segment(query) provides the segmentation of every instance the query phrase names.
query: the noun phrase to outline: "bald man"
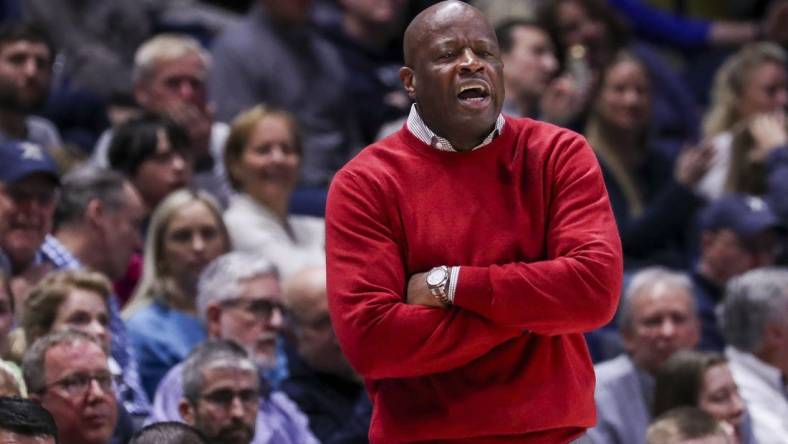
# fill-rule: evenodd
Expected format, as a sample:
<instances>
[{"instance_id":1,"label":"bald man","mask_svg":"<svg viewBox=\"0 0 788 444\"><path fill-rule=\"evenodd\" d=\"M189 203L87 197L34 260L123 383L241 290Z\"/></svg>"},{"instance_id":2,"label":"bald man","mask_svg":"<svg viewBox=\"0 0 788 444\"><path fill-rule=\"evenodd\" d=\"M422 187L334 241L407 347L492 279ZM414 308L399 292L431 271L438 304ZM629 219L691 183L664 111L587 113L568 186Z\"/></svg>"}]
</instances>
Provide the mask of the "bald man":
<instances>
[{"instance_id":1,"label":"bald man","mask_svg":"<svg viewBox=\"0 0 788 444\"><path fill-rule=\"evenodd\" d=\"M528 119L507 118L500 113L504 96L500 52L495 34L480 12L463 2L441 2L420 13L407 28L404 41L406 66L399 73L405 88L415 103L402 130L364 149L336 175L330 189L327 213L327 262L329 306L333 325L341 346L351 365L363 376L373 404L370 440L374 443L432 442L565 443L577 438L595 423L593 370L582 333L606 324L614 314L621 285L622 264L620 243L599 167L585 139L570 131Z\"/></svg>"},{"instance_id":2,"label":"bald man","mask_svg":"<svg viewBox=\"0 0 788 444\"><path fill-rule=\"evenodd\" d=\"M300 270L284 282L283 291L296 340L297 356L288 356L289 376L280 387L309 417L309 426L317 438L324 443L342 442L337 437L351 435L366 438L369 422L368 400L364 392L360 377L353 371L340 349L329 318L326 290L326 274L323 266Z\"/></svg>"}]
</instances>

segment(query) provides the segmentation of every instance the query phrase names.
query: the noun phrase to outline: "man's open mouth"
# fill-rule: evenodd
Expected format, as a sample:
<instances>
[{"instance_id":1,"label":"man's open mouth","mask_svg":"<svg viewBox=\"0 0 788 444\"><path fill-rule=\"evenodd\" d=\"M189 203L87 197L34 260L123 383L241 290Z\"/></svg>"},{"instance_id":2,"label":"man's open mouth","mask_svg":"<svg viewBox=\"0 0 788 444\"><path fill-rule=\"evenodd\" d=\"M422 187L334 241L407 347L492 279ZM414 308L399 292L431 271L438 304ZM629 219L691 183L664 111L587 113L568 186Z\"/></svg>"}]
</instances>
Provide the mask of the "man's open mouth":
<instances>
[{"instance_id":1,"label":"man's open mouth","mask_svg":"<svg viewBox=\"0 0 788 444\"><path fill-rule=\"evenodd\" d=\"M467 105L475 106L486 105L487 102L490 96L487 86L481 83L472 83L461 86L457 95L461 102Z\"/></svg>"}]
</instances>

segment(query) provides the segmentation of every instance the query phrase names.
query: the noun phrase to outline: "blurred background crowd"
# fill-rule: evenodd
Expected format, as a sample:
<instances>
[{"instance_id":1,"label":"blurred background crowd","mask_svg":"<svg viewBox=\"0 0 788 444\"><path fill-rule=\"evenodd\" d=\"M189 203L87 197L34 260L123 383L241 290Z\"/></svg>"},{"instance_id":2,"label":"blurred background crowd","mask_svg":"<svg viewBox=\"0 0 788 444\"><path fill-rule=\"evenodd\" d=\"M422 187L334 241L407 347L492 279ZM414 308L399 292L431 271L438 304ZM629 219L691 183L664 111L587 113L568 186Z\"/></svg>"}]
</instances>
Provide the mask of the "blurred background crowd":
<instances>
[{"instance_id":1,"label":"blurred background crowd","mask_svg":"<svg viewBox=\"0 0 788 444\"><path fill-rule=\"evenodd\" d=\"M0 314L0 395L31 397L53 416L61 443L125 443L145 424L177 420L193 425L212 443L365 443L371 407L360 379L341 354L327 313L323 221L327 189L334 173L364 146L401 129L412 104L400 83L403 31L409 20L434 0L4 0L0 6ZM788 2L777 0L476 0L496 29L504 64L505 114L542 120L578 131L588 139L601 165L625 253L625 289L617 317L607 326L586 336L597 371L598 424L588 435L597 443L674 442L683 423L704 424L740 443L788 443L788 231L788 123L784 114L788 101Z\"/></svg>"}]
</instances>

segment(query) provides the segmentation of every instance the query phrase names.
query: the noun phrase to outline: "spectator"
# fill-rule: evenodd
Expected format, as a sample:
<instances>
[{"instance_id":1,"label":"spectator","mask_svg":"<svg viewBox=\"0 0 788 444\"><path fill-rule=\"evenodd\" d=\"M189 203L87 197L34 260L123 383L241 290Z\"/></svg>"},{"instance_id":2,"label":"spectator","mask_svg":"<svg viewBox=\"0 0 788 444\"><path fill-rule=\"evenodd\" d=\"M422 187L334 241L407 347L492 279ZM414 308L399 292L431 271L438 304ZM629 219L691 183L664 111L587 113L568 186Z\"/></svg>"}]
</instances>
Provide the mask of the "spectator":
<instances>
[{"instance_id":1,"label":"spectator","mask_svg":"<svg viewBox=\"0 0 788 444\"><path fill-rule=\"evenodd\" d=\"M33 285L49 270L48 266L36 263L36 253L41 246L47 234L51 231L56 203L57 192L60 182L56 166L50 155L38 145L29 142L9 141L0 144L0 170L5 189L4 194L9 196L12 204L9 212L8 227L0 240L0 245L10 261L13 274L11 284L17 307L21 306L29 287Z\"/></svg>"},{"instance_id":2,"label":"spectator","mask_svg":"<svg viewBox=\"0 0 788 444\"><path fill-rule=\"evenodd\" d=\"M10 289L9 279L5 272L0 271L0 360L8 358L10 349L10 345L8 339L8 335L14 325L14 301Z\"/></svg>"},{"instance_id":3,"label":"spectator","mask_svg":"<svg viewBox=\"0 0 788 444\"><path fill-rule=\"evenodd\" d=\"M267 109L258 106L241 114L234 120L226 148L225 161L231 184L238 193L232 196L224 216L234 247L242 251L262 252L274 262L284 277L306 266L324 264L324 220L314 217L290 215L288 211L289 201L297 182L304 155L300 133L293 117L287 112Z\"/></svg>"},{"instance_id":4,"label":"spectator","mask_svg":"<svg viewBox=\"0 0 788 444\"><path fill-rule=\"evenodd\" d=\"M124 394L125 398L118 398L118 425L115 430L117 439L125 441L126 435L135 428L135 422L129 415L130 410L136 417L136 424L141 424L142 420L148 412L149 405L146 397L140 393L135 393L124 378L128 379L120 365L110 354L111 333L109 329L109 314L108 301L111 294L111 285L105 277L95 272L71 270L50 273L32 290L26 302L26 307L21 322L27 344L32 344L41 337L53 332L70 331L78 331L90 335L98 342L109 357L109 367L116 385L117 395ZM131 407L126 409L123 401Z\"/></svg>"},{"instance_id":5,"label":"spectator","mask_svg":"<svg viewBox=\"0 0 788 444\"><path fill-rule=\"evenodd\" d=\"M56 270L92 269L101 273L111 280L116 280L123 276L133 254L140 246L140 229L145 212L141 198L135 188L118 173L96 167L86 166L70 172L63 180L62 195L57 210L57 227L54 235L47 235L37 255L42 263ZM142 391L136 360L130 347L127 329L120 316L118 299L114 294L109 294L108 300L111 340L110 352L122 371L124 382L117 395L130 414L139 417L147 416L149 408L148 399Z\"/></svg>"},{"instance_id":6,"label":"spectator","mask_svg":"<svg viewBox=\"0 0 788 444\"><path fill-rule=\"evenodd\" d=\"M308 16L312 2L308 0L256 0L247 17L237 25L230 27L214 41L212 52L214 60L209 78L209 93L217 108L217 117L223 121L230 121L240 112L258 103L286 110L294 114L303 131L303 173L300 183L310 186L325 187L333 175L361 146L359 129L352 112L348 110L347 93L343 88L347 73L340 56L332 45L320 37L309 25Z\"/></svg>"},{"instance_id":7,"label":"spectator","mask_svg":"<svg viewBox=\"0 0 788 444\"><path fill-rule=\"evenodd\" d=\"M193 160L187 136L182 129L173 122L163 118L148 115L136 119L132 119L121 125L114 133L109 150L109 166L125 175L140 193L148 208L155 209L162 200L173 191L189 186L192 178Z\"/></svg>"},{"instance_id":8,"label":"spectator","mask_svg":"<svg viewBox=\"0 0 788 444\"><path fill-rule=\"evenodd\" d=\"M785 443L788 436L788 399L785 394L785 382L788 377L788 270L780 268L763 268L750 271L730 281L727 286L721 314L721 328L729 346L726 351L732 373L752 418L754 435L759 444Z\"/></svg>"},{"instance_id":9,"label":"spectator","mask_svg":"<svg viewBox=\"0 0 788 444\"><path fill-rule=\"evenodd\" d=\"M250 444L255 434L255 419L258 413L260 396L263 389L256 368L243 349L229 341L215 341L211 340L197 347L186 360L183 366L183 397L178 407L184 420L198 430L211 442L226 444Z\"/></svg>"},{"instance_id":10,"label":"spectator","mask_svg":"<svg viewBox=\"0 0 788 444\"><path fill-rule=\"evenodd\" d=\"M720 423L715 420L711 415L695 407L680 407L666 413L655 421L648 429L646 440L646 444L731 444L730 438Z\"/></svg>"},{"instance_id":11,"label":"spectator","mask_svg":"<svg viewBox=\"0 0 788 444\"><path fill-rule=\"evenodd\" d=\"M53 153L62 146L61 138L56 128L48 119L31 114L41 109L48 98L55 52L52 44L42 29L29 24L19 23L7 23L0 26L0 141L4 142L15 139L28 141L39 145Z\"/></svg>"},{"instance_id":12,"label":"spectator","mask_svg":"<svg viewBox=\"0 0 788 444\"><path fill-rule=\"evenodd\" d=\"M588 434L594 443L617 444L644 444L654 397L654 375L661 364L677 351L694 347L699 339L699 326L691 291L691 283L687 276L656 267L639 270L632 278L622 300L619 312L619 327L627 353L612 360L601 363L595 367L597 379L595 393L598 419L595 427L589 430Z\"/></svg>"},{"instance_id":13,"label":"spectator","mask_svg":"<svg viewBox=\"0 0 788 444\"><path fill-rule=\"evenodd\" d=\"M733 194L717 200L702 210L698 218L700 229L699 257L691 275L693 283L695 299L702 328L701 340L698 348L722 352L725 343L717 321L718 306L722 302L725 286L729 280L754 268L774 265L780 250L778 235L779 221L765 201L755 196Z\"/></svg>"},{"instance_id":14,"label":"spectator","mask_svg":"<svg viewBox=\"0 0 788 444\"><path fill-rule=\"evenodd\" d=\"M109 444L117 418L117 408L112 382L112 376L108 367L108 357L98 342L91 336L81 332L67 331L44 336L37 341L26 352L23 364L25 381L29 389L31 398L40 402L43 407L49 411L57 425L58 435L57 442L61 444Z\"/></svg>"},{"instance_id":15,"label":"spectator","mask_svg":"<svg viewBox=\"0 0 788 444\"><path fill-rule=\"evenodd\" d=\"M318 439L324 443L334 443L337 436L348 433L355 421L354 414L358 406L369 402L360 377L352 369L341 351L330 321L326 291L326 277L324 268L307 268L296 273L284 282L284 293L297 344L297 355L289 359L290 377L282 384L282 389L309 417L310 428ZM366 441L370 419L368 415L358 419L366 423L367 427L357 432L360 440Z\"/></svg>"},{"instance_id":16,"label":"spectator","mask_svg":"<svg viewBox=\"0 0 788 444\"><path fill-rule=\"evenodd\" d=\"M779 194L779 189L772 188L784 182L772 183L770 177L778 177L775 173L785 168L785 149L781 149L788 139L783 124L777 125L783 119L770 114L782 112L788 103L788 74L785 67L788 57L784 49L773 43L761 42L744 47L725 61L716 73L711 93L712 99L709 110L704 117L704 136L715 148L715 164L699 184L701 192L709 198L718 198L725 193L735 192L759 195ZM774 210L784 218L783 208L788 208L776 203L784 202L784 198L775 202ZM785 189L788 185L779 188Z\"/></svg>"},{"instance_id":17,"label":"spectator","mask_svg":"<svg viewBox=\"0 0 788 444\"><path fill-rule=\"evenodd\" d=\"M686 142L696 138L698 130L698 114L692 94L682 78L669 67L652 48L632 38L626 25L614 9L604 0L557 0L544 3L544 7L540 12L541 19L550 31L557 44L559 59L575 72L581 73L579 83L590 85L601 76L602 70L609 65L619 50L628 49L637 55L645 66L652 84L651 95L652 104L649 119L654 143L671 159L676 157Z\"/></svg>"},{"instance_id":18,"label":"spectator","mask_svg":"<svg viewBox=\"0 0 788 444\"><path fill-rule=\"evenodd\" d=\"M697 49L704 46L718 46L741 45L765 38L785 40L782 28L785 24L785 5L769 9L769 13L762 21L726 20L711 20L695 19L682 15L678 15L648 4L641 0L609 0L631 23L634 30L644 38L659 44L668 44L679 49ZM777 5L782 2L772 2Z\"/></svg>"},{"instance_id":19,"label":"spectator","mask_svg":"<svg viewBox=\"0 0 788 444\"><path fill-rule=\"evenodd\" d=\"M55 422L51 414L36 402L30 400L11 397L0 397L0 442L13 444L17 443L56 444L58 433Z\"/></svg>"},{"instance_id":20,"label":"spectator","mask_svg":"<svg viewBox=\"0 0 788 444\"><path fill-rule=\"evenodd\" d=\"M59 45L62 55L64 81L74 90L81 91L106 100L114 93L128 91L131 83L131 70L134 51L153 31L153 17L149 15L145 2L130 0L107 2L100 0L65 0L53 4L46 0L24 0L25 12L28 18L45 29Z\"/></svg>"},{"instance_id":21,"label":"spectator","mask_svg":"<svg viewBox=\"0 0 788 444\"><path fill-rule=\"evenodd\" d=\"M234 252L219 257L204 270L200 279L197 304L199 312L210 338L233 341L243 347L265 380L265 385L275 389L264 390L261 395L254 444L304 444L316 442L309 429L307 419L294 402L276 388L285 375L287 363L282 351L280 336L284 327L284 313L280 292L278 275L272 262L261 256ZM183 395L184 364L178 364L170 370L159 385L154 402L153 421L182 419L178 406Z\"/></svg>"},{"instance_id":22,"label":"spectator","mask_svg":"<svg viewBox=\"0 0 788 444\"><path fill-rule=\"evenodd\" d=\"M411 103L399 80L399 69L402 65L402 35L409 6L406 0L340 0L337 7L341 10L336 19L322 26L324 33L335 45L348 72L343 89L346 93L349 106L355 114L362 131L363 144L372 143L382 124L405 116Z\"/></svg>"},{"instance_id":23,"label":"spectator","mask_svg":"<svg viewBox=\"0 0 788 444\"><path fill-rule=\"evenodd\" d=\"M134 62L134 95L138 104L147 112L168 118L185 131L187 137L185 141L179 134L177 140L169 140L174 147L177 141L194 161L195 185L210 192L222 202L226 201L229 191L222 159L224 145L229 132L227 124L213 120L212 110L208 102L206 82L211 65L211 60L207 52L191 37L175 34L161 34L147 41L137 49ZM109 160L109 149L114 133L110 130L103 134L94 151L93 161L105 167ZM169 138L174 138L168 129ZM150 142L146 146L156 146Z\"/></svg>"},{"instance_id":24,"label":"spectator","mask_svg":"<svg viewBox=\"0 0 788 444\"><path fill-rule=\"evenodd\" d=\"M178 422L170 421L172 422L165 422L155 423L145 427L136 433L132 438L129 444L208 444L198 430L188 425Z\"/></svg>"},{"instance_id":25,"label":"spectator","mask_svg":"<svg viewBox=\"0 0 788 444\"><path fill-rule=\"evenodd\" d=\"M744 404L725 358L719 354L685 350L676 353L661 366L655 377L655 399L652 413L654 417L660 417L665 413L675 408L685 406L699 408L730 428L732 442L746 444L755 442Z\"/></svg>"},{"instance_id":26,"label":"spectator","mask_svg":"<svg viewBox=\"0 0 788 444\"><path fill-rule=\"evenodd\" d=\"M516 117L524 117L543 118L540 102L548 87L558 72L559 64L556 57L554 45L548 32L537 22L520 19L507 21L496 27L496 35L499 42L501 53L501 58L504 65L504 82L506 93L506 98L504 102L503 112Z\"/></svg>"},{"instance_id":27,"label":"spectator","mask_svg":"<svg viewBox=\"0 0 788 444\"><path fill-rule=\"evenodd\" d=\"M17 364L9 360L11 356L11 339L9 335L14 324L14 301L10 291L9 278L5 272L0 271L0 396L26 396L27 394L21 371Z\"/></svg>"},{"instance_id":28,"label":"spectator","mask_svg":"<svg viewBox=\"0 0 788 444\"><path fill-rule=\"evenodd\" d=\"M196 315L197 280L203 268L212 260L230 249L230 241L217 204L210 196L203 192L180 190L168 196L156 209L151 218L145 243L143 271L142 279L129 303L124 309L130 340L138 359L143 387L151 399L160 380L172 366L183 360L192 348L205 338L205 329Z\"/></svg>"},{"instance_id":29,"label":"spectator","mask_svg":"<svg viewBox=\"0 0 788 444\"><path fill-rule=\"evenodd\" d=\"M620 234L628 268L646 265L663 265L681 269L688 266L686 257L685 231L696 210L703 204L703 200L692 191L692 187L710 166L711 150L701 148L688 149L679 156L675 166L662 150L655 147L654 142L649 136L651 132L649 117L652 109L651 83L645 66L636 55L624 50L614 55L610 64L601 71L600 85L596 96L592 101L592 108L586 129L586 135L600 162Z\"/></svg>"}]
</instances>

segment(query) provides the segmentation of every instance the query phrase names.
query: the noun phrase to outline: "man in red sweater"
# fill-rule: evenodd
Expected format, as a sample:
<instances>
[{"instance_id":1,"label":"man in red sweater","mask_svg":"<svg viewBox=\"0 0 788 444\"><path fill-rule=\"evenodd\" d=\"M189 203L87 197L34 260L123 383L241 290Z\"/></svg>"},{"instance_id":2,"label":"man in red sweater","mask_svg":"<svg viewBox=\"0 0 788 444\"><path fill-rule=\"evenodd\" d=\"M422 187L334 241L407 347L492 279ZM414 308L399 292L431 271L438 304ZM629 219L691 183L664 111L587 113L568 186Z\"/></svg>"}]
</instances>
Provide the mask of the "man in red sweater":
<instances>
[{"instance_id":1,"label":"man in red sweater","mask_svg":"<svg viewBox=\"0 0 788 444\"><path fill-rule=\"evenodd\" d=\"M599 167L587 141L570 131L528 119L513 119L500 114L504 95L500 54L495 35L479 11L462 2L453 1L436 4L418 15L405 31L405 65L400 72L405 89L416 102L403 129L365 149L336 175L330 189L327 211L327 270L331 317L345 355L364 379L374 407L370 433L372 443L434 442L567 443L595 424L594 374L582 333L607 323L615 311L621 284L622 260L620 243Z\"/></svg>"}]
</instances>

